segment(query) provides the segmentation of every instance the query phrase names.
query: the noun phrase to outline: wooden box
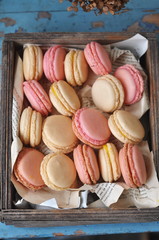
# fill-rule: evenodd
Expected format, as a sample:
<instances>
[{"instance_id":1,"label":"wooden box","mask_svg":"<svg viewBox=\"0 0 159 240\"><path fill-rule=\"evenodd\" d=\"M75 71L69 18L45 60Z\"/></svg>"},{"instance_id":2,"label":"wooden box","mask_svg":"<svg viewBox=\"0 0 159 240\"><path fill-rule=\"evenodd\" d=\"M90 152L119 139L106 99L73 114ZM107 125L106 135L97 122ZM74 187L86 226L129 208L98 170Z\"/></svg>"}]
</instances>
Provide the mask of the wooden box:
<instances>
[{"instance_id":1,"label":"wooden box","mask_svg":"<svg viewBox=\"0 0 159 240\"><path fill-rule=\"evenodd\" d=\"M12 202L15 190L10 180L11 164L11 146L12 138L11 134L12 124L11 120L12 106L12 99L13 81L14 67L15 51L17 50L22 52L22 45L26 43L33 43L50 46L53 44L72 45L84 45L91 41L97 41L102 44L114 43L115 42L125 40L134 35L134 33L27 33L29 34L19 33L15 34L7 34L4 39L2 53L2 73L1 90L0 133L0 144L1 166L1 221L7 224L12 224L25 227L34 226L52 226L73 225L115 223L134 222L142 222L159 221L159 208L145 209L130 208L126 209L114 210L107 208L59 210L23 209L14 209ZM144 33L143 35L149 40L148 45L148 50L141 60L143 66L146 70L149 80L150 108L148 114L150 124L151 148L153 150L156 169L157 173L159 173L159 102L158 98L159 94L159 57L157 49L157 42L154 34L148 34Z\"/></svg>"}]
</instances>

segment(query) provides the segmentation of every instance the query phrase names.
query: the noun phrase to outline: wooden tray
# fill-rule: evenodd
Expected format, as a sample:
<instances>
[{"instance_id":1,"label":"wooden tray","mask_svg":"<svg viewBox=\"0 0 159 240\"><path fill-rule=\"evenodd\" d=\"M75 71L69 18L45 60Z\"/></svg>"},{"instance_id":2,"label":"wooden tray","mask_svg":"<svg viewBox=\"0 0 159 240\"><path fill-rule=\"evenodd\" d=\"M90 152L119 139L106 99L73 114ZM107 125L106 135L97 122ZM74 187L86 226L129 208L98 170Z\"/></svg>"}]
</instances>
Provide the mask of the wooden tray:
<instances>
[{"instance_id":1,"label":"wooden tray","mask_svg":"<svg viewBox=\"0 0 159 240\"><path fill-rule=\"evenodd\" d=\"M12 203L12 197L14 194L14 188L10 182L11 162L11 146L12 138L11 134L12 124L11 120L12 104L13 77L14 71L15 50L22 52L22 45L26 43L34 43L46 46L50 46L54 44L71 45L75 44L81 45L86 44L91 41L97 41L102 44L106 44L128 39L130 37L134 35L134 33L30 33L26 34L20 33L15 34L7 34L3 43L2 58L2 73L1 92L0 141L1 167L2 174L1 175L1 221L7 224L13 224L17 226L29 227L30 226L44 226L42 227L51 226L96 224L113 223L136 222L142 222L159 221L159 208L147 209L141 209L141 210L134 208L115 210L106 208L90 209L55 210L18 209L14 209ZM149 41L149 45L148 50L141 60L143 66L146 70L149 78L150 108L149 114L151 135L151 147L153 151L157 174L159 171L159 123L159 103L158 99L159 93L159 58L157 48L157 42L154 34L144 34L144 35Z\"/></svg>"}]
</instances>

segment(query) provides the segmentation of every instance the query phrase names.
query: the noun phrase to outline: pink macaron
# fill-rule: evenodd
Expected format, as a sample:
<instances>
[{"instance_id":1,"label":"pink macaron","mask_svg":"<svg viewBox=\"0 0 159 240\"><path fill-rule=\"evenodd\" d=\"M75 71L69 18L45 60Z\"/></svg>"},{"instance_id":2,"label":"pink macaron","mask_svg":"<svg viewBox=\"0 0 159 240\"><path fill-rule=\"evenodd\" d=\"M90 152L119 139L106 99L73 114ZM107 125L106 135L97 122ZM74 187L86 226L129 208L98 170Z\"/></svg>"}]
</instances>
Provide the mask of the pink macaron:
<instances>
[{"instance_id":1,"label":"pink macaron","mask_svg":"<svg viewBox=\"0 0 159 240\"><path fill-rule=\"evenodd\" d=\"M59 45L55 45L57 46L50 47L46 52L44 55L43 63L43 67L46 78L51 82L57 81L59 80L63 80L65 79L64 66L64 61L66 54L66 50L62 47Z\"/></svg>"},{"instance_id":2,"label":"pink macaron","mask_svg":"<svg viewBox=\"0 0 159 240\"><path fill-rule=\"evenodd\" d=\"M126 183L129 187L134 188L142 186L144 184L145 184L147 177L146 168L143 156L140 150L137 145L126 143L123 148L119 151L119 161L121 169L122 175Z\"/></svg>"},{"instance_id":3,"label":"pink macaron","mask_svg":"<svg viewBox=\"0 0 159 240\"><path fill-rule=\"evenodd\" d=\"M110 130L108 126L108 121L107 119L100 111L93 108L82 108L78 110L77 110L73 118L72 126L75 134L82 142L89 145L90 146L98 149L99 148L107 142L108 142L109 138L111 134Z\"/></svg>"},{"instance_id":4,"label":"pink macaron","mask_svg":"<svg viewBox=\"0 0 159 240\"><path fill-rule=\"evenodd\" d=\"M84 145L79 144L74 150L73 153L74 161L76 169L78 173L78 175L82 183L90 185L92 184L96 184L99 179L100 175L97 159L94 150L89 146L84 144Z\"/></svg>"},{"instance_id":5,"label":"pink macaron","mask_svg":"<svg viewBox=\"0 0 159 240\"><path fill-rule=\"evenodd\" d=\"M44 187L45 185L45 184L40 174L40 167L44 157L44 154L37 150L33 148L23 148L19 154L17 158L16 162L14 166L14 173L18 181L22 184L27 188L31 190L38 190Z\"/></svg>"},{"instance_id":6,"label":"pink macaron","mask_svg":"<svg viewBox=\"0 0 159 240\"><path fill-rule=\"evenodd\" d=\"M49 98L47 94L43 88L40 83L34 80L29 80L31 81L25 81L23 84L23 89L26 96L31 105L35 110L39 112L43 115L47 116L50 111L51 113L52 109L52 105Z\"/></svg>"},{"instance_id":7,"label":"pink macaron","mask_svg":"<svg viewBox=\"0 0 159 240\"><path fill-rule=\"evenodd\" d=\"M127 64L116 69L115 74L114 72L115 77L119 79L123 86L125 94L125 98L124 102L126 105L130 105L135 103L139 101L141 99L144 89L144 82L141 74L138 69L136 69L133 65Z\"/></svg>"},{"instance_id":8,"label":"pink macaron","mask_svg":"<svg viewBox=\"0 0 159 240\"><path fill-rule=\"evenodd\" d=\"M100 44L96 42L91 42L87 44L84 50L84 54L87 61L90 67L95 74L100 75L104 75L110 73L112 70L112 63L111 63L109 55L104 47Z\"/></svg>"}]
</instances>

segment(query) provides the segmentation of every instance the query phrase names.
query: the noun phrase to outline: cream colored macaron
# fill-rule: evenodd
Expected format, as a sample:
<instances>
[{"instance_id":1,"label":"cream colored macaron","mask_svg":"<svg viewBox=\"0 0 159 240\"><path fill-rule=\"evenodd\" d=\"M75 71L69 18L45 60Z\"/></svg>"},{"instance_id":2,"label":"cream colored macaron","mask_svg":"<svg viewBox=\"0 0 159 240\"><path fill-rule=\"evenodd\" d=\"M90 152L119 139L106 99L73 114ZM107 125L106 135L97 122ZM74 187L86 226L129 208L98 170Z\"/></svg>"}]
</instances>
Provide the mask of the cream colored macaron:
<instances>
[{"instance_id":1,"label":"cream colored macaron","mask_svg":"<svg viewBox=\"0 0 159 240\"><path fill-rule=\"evenodd\" d=\"M40 172L43 180L48 187L54 190L64 190L70 188L74 183L76 179L76 171L75 166L73 160L64 154L58 153L52 153L45 156L41 164Z\"/></svg>"},{"instance_id":2,"label":"cream colored macaron","mask_svg":"<svg viewBox=\"0 0 159 240\"><path fill-rule=\"evenodd\" d=\"M22 142L26 145L28 145L28 144L33 147L37 146L40 142L41 141L42 129L42 115L38 112L34 110L29 106L30 107L25 108L22 113L21 115L20 122L20 138Z\"/></svg>"},{"instance_id":3,"label":"cream colored macaron","mask_svg":"<svg viewBox=\"0 0 159 240\"><path fill-rule=\"evenodd\" d=\"M119 140L124 143L138 143L142 141L144 137L145 133L144 127L143 126L139 119L136 116L129 112L124 110L115 110L112 115L109 117L108 122L109 127L113 135Z\"/></svg>"},{"instance_id":4,"label":"cream colored macaron","mask_svg":"<svg viewBox=\"0 0 159 240\"><path fill-rule=\"evenodd\" d=\"M23 68L24 76L26 80L35 80L39 81L42 76L43 72L43 55L42 51L40 47L35 45L29 45L24 49L23 58Z\"/></svg>"},{"instance_id":5,"label":"cream colored macaron","mask_svg":"<svg viewBox=\"0 0 159 240\"><path fill-rule=\"evenodd\" d=\"M99 151L99 164L101 175L104 181L108 182L112 182L115 181L119 179L121 175L121 172L119 163L119 159L118 152L114 144L112 143L108 143L104 145L103 146Z\"/></svg>"},{"instance_id":6,"label":"cream colored macaron","mask_svg":"<svg viewBox=\"0 0 159 240\"><path fill-rule=\"evenodd\" d=\"M65 75L67 82L73 86L81 85L87 80L88 76L88 64L86 60L84 55L84 51L80 50L70 50L67 54L65 58L64 65Z\"/></svg>"},{"instance_id":7,"label":"cream colored macaron","mask_svg":"<svg viewBox=\"0 0 159 240\"><path fill-rule=\"evenodd\" d=\"M44 120L42 134L42 137L43 141L49 149L55 152L57 152L68 153L72 151L77 144L78 142L78 140L74 133L72 129L72 121L69 117L61 115L53 115L48 117Z\"/></svg>"},{"instance_id":8,"label":"cream colored macaron","mask_svg":"<svg viewBox=\"0 0 159 240\"><path fill-rule=\"evenodd\" d=\"M72 116L80 107L80 101L78 96L74 89L65 81L61 80L60 81L54 82L51 86L49 92L50 99L52 103L59 113L60 113L66 116Z\"/></svg>"},{"instance_id":9,"label":"cream colored macaron","mask_svg":"<svg viewBox=\"0 0 159 240\"><path fill-rule=\"evenodd\" d=\"M105 112L112 112L116 110L121 108L123 104L124 100L124 90L119 80L115 77L112 75L108 74L98 78L94 83L92 87L92 98L95 105L101 110Z\"/></svg>"}]
</instances>

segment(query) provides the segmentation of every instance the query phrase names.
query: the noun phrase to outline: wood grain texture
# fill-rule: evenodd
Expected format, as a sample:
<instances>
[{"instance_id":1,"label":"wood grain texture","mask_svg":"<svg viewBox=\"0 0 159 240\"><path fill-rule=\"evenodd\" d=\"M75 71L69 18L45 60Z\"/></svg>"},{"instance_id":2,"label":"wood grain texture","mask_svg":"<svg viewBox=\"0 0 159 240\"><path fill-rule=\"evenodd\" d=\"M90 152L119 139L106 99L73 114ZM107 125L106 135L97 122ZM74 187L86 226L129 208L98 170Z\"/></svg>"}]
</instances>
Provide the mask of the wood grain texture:
<instances>
[{"instance_id":1,"label":"wood grain texture","mask_svg":"<svg viewBox=\"0 0 159 240\"><path fill-rule=\"evenodd\" d=\"M135 209L137 208L116 210L106 208L96 209L85 209L59 210L37 210L31 209L27 210L13 209L12 203L13 197L13 188L10 182L11 162L11 144L12 140L11 131L12 91L13 87L14 61L14 57L15 51L19 51L22 49L22 45L26 43L37 43L43 46L49 46L54 43L58 44L67 45L78 44L79 46L87 43L93 40L101 43L102 44L106 44L127 39L135 33L125 33L75 33L28 33L6 34L3 46L2 85L1 86L1 112L4 113L0 116L1 126L0 124L1 140L0 150L1 154L1 165L2 171L1 182L2 192L1 196L2 200L2 221L8 224L13 224L17 226L54 226L88 224L120 223L127 222L150 222L159 220L159 208L151 209ZM159 104L158 100L159 90L159 83L158 79L159 73L159 69L158 65L159 61L158 51L156 51L157 45L155 34L144 34L149 40L149 49L144 57L143 62L149 77L150 97L151 106L150 109L150 119L151 137L152 143L151 147L153 151L157 172L159 172L159 125L155 123L159 122Z\"/></svg>"}]
</instances>

